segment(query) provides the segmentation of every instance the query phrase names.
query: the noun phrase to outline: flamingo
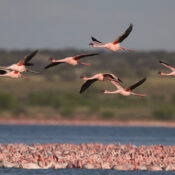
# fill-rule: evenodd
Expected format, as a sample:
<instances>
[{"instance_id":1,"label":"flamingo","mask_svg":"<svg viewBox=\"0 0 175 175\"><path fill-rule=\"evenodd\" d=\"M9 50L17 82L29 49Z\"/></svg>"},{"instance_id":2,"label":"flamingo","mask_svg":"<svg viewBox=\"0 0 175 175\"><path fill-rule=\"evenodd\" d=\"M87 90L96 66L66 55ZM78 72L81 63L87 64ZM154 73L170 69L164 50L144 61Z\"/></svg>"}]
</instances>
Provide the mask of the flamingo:
<instances>
[{"instance_id":1,"label":"flamingo","mask_svg":"<svg viewBox=\"0 0 175 175\"><path fill-rule=\"evenodd\" d=\"M65 63L70 64L74 66L78 64L82 64L87 66L91 66L90 65L89 63L84 63L79 61L79 59L89 56L93 56L98 55L98 53L95 53L91 54L84 54L78 55L71 57L67 57L63 59L58 60L52 59L54 58L49 58L50 61L51 59L51 63L44 68L47 69L50 67L52 67L62 63Z\"/></svg>"},{"instance_id":2,"label":"flamingo","mask_svg":"<svg viewBox=\"0 0 175 175\"><path fill-rule=\"evenodd\" d=\"M172 72L168 73L158 72L159 74L163 76L163 75L166 76L175 76L175 68L162 61L159 60L160 64L161 64L166 67L170 69Z\"/></svg>"},{"instance_id":3,"label":"flamingo","mask_svg":"<svg viewBox=\"0 0 175 175\"><path fill-rule=\"evenodd\" d=\"M22 58L18 63L10 65L11 66L1 67L0 68L5 69L13 70L19 72L26 72L26 71L34 73L40 73L35 71L34 71L27 68L25 67L28 66L32 66L33 64L28 62L37 54L38 50L36 50L27 55Z\"/></svg>"},{"instance_id":4,"label":"flamingo","mask_svg":"<svg viewBox=\"0 0 175 175\"><path fill-rule=\"evenodd\" d=\"M115 91L110 91L104 90L103 93L108 94L116 94L118 93L124 96L134 95L137 96L144 97L147 95L145 94L137 94L131 91L134 89L139 86L145 82L146 78L144 78L142 79L136 83L132 85L125 89L118 83L116 81L112 80L111 81L117 88L117 90Z\"/></svg>"},{"instance_id":5,"label":"flamingo","mask_svg":"<svg viewBox=\"0 0 175 175\"><path fill-rule=\"evenodd\" d=\"M116 76L114 74L108 73L101 73L97 74L93 76L88 78L83 76L79 77L82 78L85 82L82 86L80 90L80 93L82 93L88 88L95 82L99 80L99 81L103 81L107 79L109 80L113 80L118 82L122 82L121 79L120 79Z\"/></svg>"},{"instance_id":6,"label":"flamingo","mask_svg":"<svg viewBox=\"0 0 175 175\"><path fill-rule=\"evenodd\" d=\"M119 43L121 43L124 39L128 37L128 36L132 30L133 26L131 23L127 30L123 33L117 38L112 42L111 42L104 44L95 38L91 36L91 38L94 43L90 43L89 45L91 45L93 47L101 47L106 48L112 51L124 50L131 51L135 51L132 49L128 49L121 47Z\"/></svg>"},{"instance_id":7,"label":"flamingo","mask_svg":"<svg viewBox=\"0 0 175 175\"><path fill-rule=\"evenodd\" d=\"M29 79L29 78L21 74L20 72L12 70L6 69L0 69L0 76L3 77L8 77L14 79L18 78L22 78Z\"/></svg>"}]
</instances>

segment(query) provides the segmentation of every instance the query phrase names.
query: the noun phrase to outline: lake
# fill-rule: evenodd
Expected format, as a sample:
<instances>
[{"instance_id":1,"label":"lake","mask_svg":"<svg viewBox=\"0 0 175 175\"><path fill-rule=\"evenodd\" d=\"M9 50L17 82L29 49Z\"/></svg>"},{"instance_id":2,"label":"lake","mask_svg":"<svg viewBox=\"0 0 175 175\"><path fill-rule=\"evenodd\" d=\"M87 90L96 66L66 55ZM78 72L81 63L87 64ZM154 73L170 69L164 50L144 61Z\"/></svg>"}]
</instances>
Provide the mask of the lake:
<instances>
[{"instance_id":1,"label":"lake","mask_svg":"<svg viewBox=\"0 0 175 175\"><path fill-rule=\"evenodd\" d=\"M37 143L72 143L76 144L85 143L104 143L102 144L115 143L127 144L129 143L134 144L138 146L143 144L146 145L156 144L169 145L175 145L175 128L157 127L115 127L93 126L50 126L28 125L0 125L0 144L17 143L22 143L26 144ZM96 170L74 169L66 169L56 170L52 169L44 170L31 170L17 169L13 168L9 169L0 168L0 174L5 175L69 175L90 175L88 174L98 175L102 174L103 175L156 175L174 175L175 172L161 172L139 171L127 171L103 170Z\"/></svg>"}]
</instances>

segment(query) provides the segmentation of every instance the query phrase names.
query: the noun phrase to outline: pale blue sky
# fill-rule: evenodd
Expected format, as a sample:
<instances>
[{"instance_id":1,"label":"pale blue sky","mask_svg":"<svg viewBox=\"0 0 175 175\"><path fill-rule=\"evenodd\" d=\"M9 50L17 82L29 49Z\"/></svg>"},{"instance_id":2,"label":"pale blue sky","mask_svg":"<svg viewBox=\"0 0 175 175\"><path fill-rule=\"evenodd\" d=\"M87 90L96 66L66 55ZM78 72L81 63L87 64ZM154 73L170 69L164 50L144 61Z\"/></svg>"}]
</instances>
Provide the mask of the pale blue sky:
<instances>
[{"instance_id":1,"label":"pale blue sky","mask_svg":"<svg viewBox=\"0 0 175 175\"><path fill-rule=\"evenodd\" d=\"M128 27L130 23L133 23L134 27L132 32L128 38L122 43L122 46L139 50L148 50L161 49L175 51L175 0L0 0L0 48L16 49L31 48L49 48L58 49L67 47L84 48L90 48L88 45L91 35L104 42L112 41Z\"/></svg>"}]
</instances>

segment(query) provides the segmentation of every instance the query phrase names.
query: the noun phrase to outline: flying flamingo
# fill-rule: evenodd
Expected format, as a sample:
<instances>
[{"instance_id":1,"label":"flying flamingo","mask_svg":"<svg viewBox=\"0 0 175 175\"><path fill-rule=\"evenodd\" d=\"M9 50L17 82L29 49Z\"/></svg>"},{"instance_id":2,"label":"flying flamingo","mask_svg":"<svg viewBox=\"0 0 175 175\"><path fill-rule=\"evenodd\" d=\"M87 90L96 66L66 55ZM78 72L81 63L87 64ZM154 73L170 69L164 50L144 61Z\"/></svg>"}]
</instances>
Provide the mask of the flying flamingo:
<instances>
[{"instance_id":1,"label":"flying flamingo","mask_svg":"<svg viewBox=\"0 0 175 175\"><path fill-rule=\"evenodd\" d=\"M21 74L20 72L12 70L6 69L0 69L0 76L3 77L7 77L15 79L18 78L22 78L29 79L29 78Z\"/></svg>"},{"instance_id":2,"label":"flying flamingo","mask_svg":"<svg viewBox=\"0 0 175 175\"><path fill-rule=\"evenodd\" d=\"M82 78L85 82L82 86L80 90L80 93L82 93L88 88L95 82L99 80L99 81L103 81L107 79L109 80L113 80L118 82L122 82L118 77L113 74L109 73L101 73L97 74L93 76L88 78L83 76L79 77Z\"/></svg>"},{"instance_id":3,"label":"flying flamingo","mask_svg":"<svg viewBox=\"0 0 175 175\"><path fill-rule=\"evenodd\" d=\"M139 86L143 83L145 82L146 78L144 78L142 79L136 83L125 89L118 83L116 81L112 80L111 81L117 88L117 90L115 91L110 91L104 90L103 93L108 94L116 94L118 93L124 96L134 95L137 96L144 97L147 95L145 94L137 94L131 91L134 89Z\"/></svg>"},{"instance_id":4,"label":"flying flamingo","mask_svg":"<svg viewBox=\"0 0 175 175\"><path fill-rule=\"evenodd\" d=\"M26 71L34 73L40 73L35 71L34 71L27 68L25 67L28 66L32 66L33 64L29 62L33 57L37 54L38 50L36 50L32 52L21 59L17 64L13 64L9 66L4 67L0 67L0 68L5 69L13 70L19 72L26 72Z\"/></svg>"},{"instance_id":5,"label":"flying flamingo","mask_svg":"<svg viewBox=\"0 0 175 175\"><path fill-rule=\"evenodd\" d=\"M163 76L163 75L168 76L175 76L175 68L162 61L159 60L160 64L161 64L166 67L170 69L172 72L168 73L158 72L159 74Z\"/></svg>"},{"instance_id":6,"label":"flying flamingo","mask_svg":"<svg viewBox=\"0 0 175 175\"><path fill-rule=\"evenodd\" d=\"M108 49L112 51L124 50L131 51L135 51L132 49L128 49L121 47L119 43L121 43L124 39L128 37L128 36L132 30L133 26L131 23L127 30L123 33L117 38L112 42L111 42L104 44L103 43L99 41L95 38L91 36L91 38L93 42L93 43L88 44L91 45L93 47L103 47Z\"/></svg>"},{"instance_id":7,"label":"flying flamingo","mask_svg":"<svg viewBox=\"0 0 175 175\"><path fill-rule=\"evenodd\" d=\"M78 64L82 64L87 66L91 66L90 65L89 63L84 63L79 61L79 59L89 56L93 56L98 55L98 53L95 53L91 54L84 54L78 55L71 57L67 57L63 59L58 60L52 59L54 58L49 58L50 61L51 59L51 63L44 68L47 69L50 67L52 67L62 63L65 63L70 64L74 66Z\"/></svg>"}]
</instances>

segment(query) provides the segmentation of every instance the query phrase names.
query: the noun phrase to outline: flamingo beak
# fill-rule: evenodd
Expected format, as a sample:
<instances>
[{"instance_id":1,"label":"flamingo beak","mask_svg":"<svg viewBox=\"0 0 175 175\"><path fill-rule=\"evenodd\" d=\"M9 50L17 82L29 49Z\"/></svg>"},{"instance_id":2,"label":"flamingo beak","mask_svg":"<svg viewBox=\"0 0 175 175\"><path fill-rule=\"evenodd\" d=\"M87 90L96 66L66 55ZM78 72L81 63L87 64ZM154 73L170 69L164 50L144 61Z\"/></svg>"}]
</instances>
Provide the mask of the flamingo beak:
<instances>
[{"instance_id":1,"label":"flamingo beak","mask_svg":"<svg viewBox=\"0 0 175 175\"><path fill-rule=\"evenodd\" d=\"M93 46L93 43L89 43L89 45Z\"/></svg>"}]
</instances>

